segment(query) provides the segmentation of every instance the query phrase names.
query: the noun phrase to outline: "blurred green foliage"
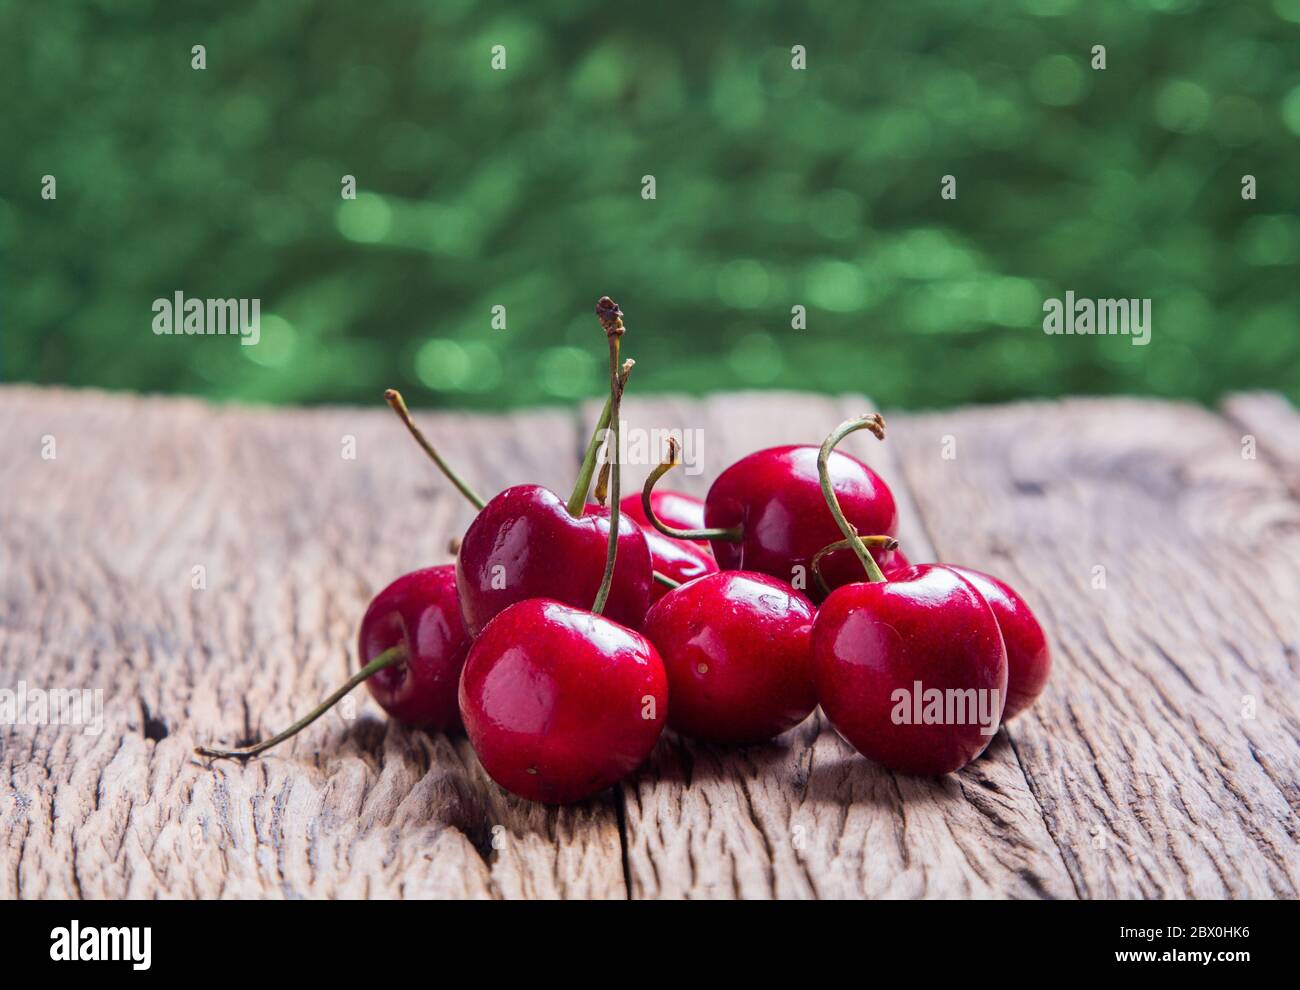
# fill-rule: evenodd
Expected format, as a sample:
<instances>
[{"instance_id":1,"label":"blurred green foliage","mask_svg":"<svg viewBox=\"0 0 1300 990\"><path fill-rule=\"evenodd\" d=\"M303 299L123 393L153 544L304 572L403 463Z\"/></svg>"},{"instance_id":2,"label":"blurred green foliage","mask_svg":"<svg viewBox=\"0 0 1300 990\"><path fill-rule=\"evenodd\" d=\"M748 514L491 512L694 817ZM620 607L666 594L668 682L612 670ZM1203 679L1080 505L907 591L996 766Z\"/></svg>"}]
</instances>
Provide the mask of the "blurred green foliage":
<instances>
[{"instance_id":1,"label":"blurred green foliage","mask_svg":"<svg viewBox=\"0 0 1300 990\"><path fill-rule=\"evenodd\" d=\"M1271 387L1300 399L1300 154L1300 0L1093 2L1086 0L920 0L613 4L579 0L532 3L265 0L255 4L137 0L30 3L0 0L0 322L4 378L277 402L346 401L378 405L384 385L405 387L413 403L484 407L571 400L603 389L605 352L592 304L609 292L627 312L634 392L769 387L867 391L889 406L919 407L1069 393L1137 392L1211 399L1229 389ZM1081 296L1153 298L1153 341L1043 335L1042 302L1070 289ZM153 335L151 301L173 294L262 299L262 341ZM1258 200L1241 200L1241 175L1257 176ZM958 199L939 198L942 175L957 176ZM1089 67L1092 45L1106 45L1107 69ZM344 174L357 177L357 200L339 197ZM41 200L43 175L57 177L57 200ZM508 330L491 329L492 307L506 306ZM194 44L206 45L206 71L190 68ZM807 306L807 329L790 328L794 305ZM793 45L806 46L807 70L791 68ZM506 70L492 70L492 46L505 45ZM642 199L644 175L655 176L657 199Z\"/></svg>"}]
</instances>

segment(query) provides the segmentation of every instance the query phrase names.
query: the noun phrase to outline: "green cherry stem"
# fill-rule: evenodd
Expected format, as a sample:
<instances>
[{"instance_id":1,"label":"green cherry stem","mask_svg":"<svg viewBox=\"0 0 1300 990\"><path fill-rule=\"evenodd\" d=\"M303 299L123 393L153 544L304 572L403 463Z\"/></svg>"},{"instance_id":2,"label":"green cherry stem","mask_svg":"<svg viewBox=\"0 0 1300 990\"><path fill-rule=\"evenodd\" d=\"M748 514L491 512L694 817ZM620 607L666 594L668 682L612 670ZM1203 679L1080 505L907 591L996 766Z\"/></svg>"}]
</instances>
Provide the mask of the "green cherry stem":
<instances>
[{"instance_id":1,"label":"green cherry stem","mask_svg":"<svg viewBox=\"0 0 1300 990\"><path fill-rule=\"evenodd\" d=\"M680 529L670 526L657 517L654 511L651 498L655 485L662 476L677 465L678 441L670 436L667 442L668 447L666 460L654 468L647 478L642 491L642 508L647 520L660 532L669 537L682 540L716 540L728 542L740 542L743 538L743 525L729 528L706 528L691 530Z\"/></svg>"},{"instance_id":2,"label":"green cherry stem","mask_svg":"<svg viewBox=\"0 0 1300 990\"><path fill-rule=\"evenodd\" d=\"M681 586L681 582L676 581L672 578L657 571L653 571L653 579L660 584L665 586L670 589L674 589Z\"/></svg>"},{"instance_id":3,"label":"green cherry stem","mask_svg":"<svg viewBox=\"0 0 1300 990\"><path fill-rule=\"evenodd\" d=\"M320 717L354 688L380 670L403 663L409 658L405 644L399 644L382 652L357 672L342 686L309 713L286 729L270 738L249 746L231 750L224 750L198 746L195 751L198 755L211 758L246 759L257 755L298 733Z\"/></svg>"},{"instance_id":4,"label":"green cherry stem","mask_svg":"<svg viewBox=\"0 0 1300 990\"><path fill-rule=\"evenodd\" d=\"M809 564L816 585L824 597L829 595L832 590L822 575L820 567L821 561L826 554L840 550L852 549L853 545L850 540L844 539L831 544L821 549L811 559ZM869 547L890 551L897 550L899 546L897 539L885 536L860 537L861 541Z\"/></svg>"},{"instance_id":5,"label":"green cherry stem","mask_svg":"<svg viewBox=\"0 0 1300 990\"><path fill-rule=\"evenodd\" d=\"M567 510L573 518L581 517L596 470L598 455L610 424L613 399L612 394L606 402L589 441L576 482L566 505ZM625 388L627 381L635 362L630 359L624 361L619 375L620 386Z\"/></svg>"},{"instance_id":6,"label":"green cherry stem","mask_svg":"<svg viewBox=\"0 0 1300 990\"><path fill-rule=\"evenodd\" d=\"M437 466L444 475L476 509L482 510L486 503L442 458L414 422L401 394L395 389L390 388L385 391L385 400L402 421L416 441Z\"/></svg>"},{"instance_id":7,"label":"green cherry stem","mask_svg":"<svg viewBox=\"0 0 1300 990\"><path fill-rule=\"evenodd\" d=\"M625 380L620 373L619 357L621 339L625 331L621 310L609 296L602 296L596 305L596 312L606 334L609 348L610 392L606 457L610 467L609 496L609 538L604 573L592 609L595 614L602 615L610 593L616 563L620 516L619 424L621 400Z\"/></svg>"},{"instance_id":8,"label":"green cherry stem","mask_svg":"<svg viewBox=\"0 0 1300 990\"><path fill-rule=\"evenodd\" d=\"M828 464L829 458L835 447L845 436L862 429L867 429L882 441L885 435L885 422L877 412L843 422L827 437L821 447L818 458L818 468L821 488L829 509L850 548L854 551L867 573L869 581L876 583L886 581L885 577L855 528L845 516L831 482Z\"/></svg>"}]
</instances>

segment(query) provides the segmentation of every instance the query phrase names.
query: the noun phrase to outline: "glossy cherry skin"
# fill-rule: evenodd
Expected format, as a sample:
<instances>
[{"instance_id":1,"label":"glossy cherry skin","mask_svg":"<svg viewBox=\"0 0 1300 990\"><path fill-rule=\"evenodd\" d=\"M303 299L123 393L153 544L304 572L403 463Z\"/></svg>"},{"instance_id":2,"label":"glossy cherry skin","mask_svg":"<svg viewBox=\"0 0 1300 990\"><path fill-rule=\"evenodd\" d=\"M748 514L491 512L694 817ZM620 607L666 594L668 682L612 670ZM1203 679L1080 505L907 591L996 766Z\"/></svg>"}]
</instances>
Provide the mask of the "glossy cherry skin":
<instances>
[{"instance_id":1,"label":"glossy cherry skin","mask_svg":"<svg viewBox=\"0 0 1300 990\"><path fill-rule=\"evenodd\" d=\"M405 724L426 729L448 731L461 729L457 692L460 676L471 642L462 622L453 565L445 565L418 570L396 579L372 600L362 620L358 636L358 655L363 666L394 645L405 644L409 657L405 663L378 671L365 682L374 698L389 715Z\"/></svg>"},{"instance_id":2,"label":"glossy cherry skin","mask_svg":"<svg viewBox=\"0 0 1300 990\"><path fill-rule=\"evenodd\" d=\"M473 637L496 615L511 604L533 598L549 598L577 608L591 608L604 573L609 531L608 519L597 515L570 516L563 500L551 490L531 484L507 488L489 501L467 529L457 557L456 574L465 626ZM633 520L620 518L616 564L605 616L632 628L639 628L650 602L653 581L650 554L643 532Z\"/></svg>"},{"instance_id":3,"label":"glossy cherry skin","mask_svg":"<svg viewBox=\"0 0 1300 990\"><path fill-rule=\"evenodd\" d=\"M885 553L878 561L885 577L889 580L894 572L906 570L913 565L901 549Z\"/></svg>"},{"instance_id":4,"label":"glossy cherry skin","mask_svg":"<svg viewBox=\"0 0 1300 990\"><path fill-rule=\"evenodd\" d=\"M811 669L811 638L815 609L807 598L777 578L755 572L725 571L704 576L669 592L647 614L644 632L662 656L668 677L671 700L668 726L683 735L726 745L766 741L802 722L817 704Z\"/></svg>"},{"instance_id":5,"label":"glossy cherry skin","mask_svg":"<svg viewBox=\"0 0 1300 990\"><path fill-rule=\"evenodd\" d=\"M620 502L621 511L641 525L650 550L654 570L683 584L704 574L717 572L718 568L708 542L680 540L666 536L653 527L645 515L640 494L626 496ZM704 502L692 496L668 490L652 491L651 503L657 517L669 526L685 529L701 529L704 525ZM652 592L652 602L661 599L670 588L655 581Z\"/></svg>"},{"instance_id":6,"label":"glossy cherry skin","mask_svg":"<svg viewBox=\"0 0 1300 990\"><path fill-rule=\"evenodd\" d=\"M672 527L683 529L699 529L704 527L704 501L683 493L664 489L653 491L651 495L652 508L660 521ZM640 493L627 496L620 501L621 511L638 522L645 528L653 528L644 512L642 497ZM694 541L679 541L695 545ZM708 546L704 542L698 545Z\"/></svg>"},{"instance_id":7,"label":"glossy cherry skin","mask_svg":"<svg viewBox=\"0 0 1300 990\"><path fill-rule=\"evenodd\" d=\"M599 615L550 600L533 599L510 606L488 623L471 648L460 684L460 707L467 734L485 770L498 784L523 798L553 804L572 803L602 790L633 771L651 752L662 731L668 708L668 682L658 652L643 636Z\"/></svg>"},{"instance_id":8,"label":"glossy cherry skin","mask_svg":"<svg viewBox=\"0 0 1300 990\"><path fill-rule=\"evenodd\" d=\"M819 447L786 445L749 454L726 469L712 485L705 502L705 522L710 529L743 526L742 542L710 541L720 568L755 570L791 583L799 573L812 589L808 567L815 552L843 537L821 493L817 463ZM896 535L897 511L892 493L875 472L851 456L834 451L828 463L831 481L845 514L861 535ZM862 567L850 549L829 554L819 563L823 577L832 589L863 579ZM887 551L872 551L878 560L887 559Z\"/></svg>"},{"instance_id":9,"label":"glossy cherry skin","mask_svg":"<svg viewBox=\"0 0 1300 990\"><path fill-rule=\"evenodd\" d=\"M643 531L650 550L654 570L682 584L707 574L717 573L719 569L715 559L707 549L667 537L652 528ZM656 581L652 589L652 603L658 601L671 589Z\"/></svg>"},{"instance_id":10,"label":"glossy cherry skin","mask_svg":"<svg viewBox=\"0 0 1300 990\"><path fill-rule=\"evenodd\" d=\"M813 672L820 705L833 727L864 756L892 770L933 776L958 770L976 758L990 743L1001 719L1008 677L1007 655L993 610L973 586L953 569L939 565L919 565L886 582L849 584L831 593L818 612L813 631ZM976 692L960 696L970 706L960 713L941 704L949 692ZM939 691L940 705L930 715L928 692Z\"/></svg>"},{"instance_id":11,"label":"glossy cherry skin","mask_svg":"<svg viewBox=\"0 0 1300 990\"><path fill-rule=\"evenodd\" d=\"M707 574L716 573L719 569L712 555L705 547L667 537L652 527L643 526L642 530L649 549L654 570L682 584ZM659 601L671 588L655 580L652 587L651 603ZM586 511L590 512L596 507L588 506ZM607 510L598 510L607 514Z\"/></svg>"},{"instance_id":12,"label":"glossy cherry skin","mask_svg":"<svg viewBox=\"0 0 1300 990\"><path fill-rule=\"evenodd\" d=\"M1001 630L1008 658L1008 678L1006 703L1002 718L1005 722L1029 707L1045 688L1051 670L1051 654L1043 629L1023 598L1003 581L981 572L954 565L947 565L973 585L990 606Z\"/></svg>"}]
</instances>

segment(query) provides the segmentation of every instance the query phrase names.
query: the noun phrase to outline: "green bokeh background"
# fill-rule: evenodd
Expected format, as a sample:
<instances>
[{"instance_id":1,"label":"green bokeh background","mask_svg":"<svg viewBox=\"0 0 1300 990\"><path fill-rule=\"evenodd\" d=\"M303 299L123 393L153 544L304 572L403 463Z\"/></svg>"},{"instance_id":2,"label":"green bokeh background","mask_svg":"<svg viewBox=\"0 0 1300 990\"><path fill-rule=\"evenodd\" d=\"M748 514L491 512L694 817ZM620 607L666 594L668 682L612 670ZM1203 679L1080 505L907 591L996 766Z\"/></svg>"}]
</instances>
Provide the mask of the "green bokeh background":
<instances>
[{"instance_id":1,"label":"green bokeh background","mask_svg":"<svg viewBox=\"0 0 1300 990\"><path fill-rule=\"evenodd\" d=\"M0 3L0 325L4 379L193 394L238 401L378 403L383 386L398 384L414 403L485 408L571 400L603 389L605 352L592 303L609 292L627 312L634 392L760 387L866 391L890 407L928 407L1074 393L1143 393L1211 400L1230 389L1274 388L1300 400L1300 0L1096 2L1076 0L610 4L577 0L511 5L453 0L351 4L284 0L247 4L141 1ZM228 337L155 337L151 302L173 294L262 299L262 343L249 348ZM1042 302L1069 289L1084 297L1151 297L1153 341L1043 335ZM1258 200L1241 200L1242 175L1257 176ZM356 176L359 198L340 199L342 175ZM944 174L957 177L958 199L939 198ZM1107 69L1089 67L1092 45L1106 45ZM807 70L791 69L791 46L806 46ZM57 177L57 200L40 198L44 174ZM206 71L190 68L194 44L206 45ZM507 69L491 69L492 46L505 45ZM807 307L807 329L790 328L794 305ZM508 330L491 329L495 305L506 306ZM657 199L642 199L642 176L655 176Z\"/></svg>"}]
</instances>

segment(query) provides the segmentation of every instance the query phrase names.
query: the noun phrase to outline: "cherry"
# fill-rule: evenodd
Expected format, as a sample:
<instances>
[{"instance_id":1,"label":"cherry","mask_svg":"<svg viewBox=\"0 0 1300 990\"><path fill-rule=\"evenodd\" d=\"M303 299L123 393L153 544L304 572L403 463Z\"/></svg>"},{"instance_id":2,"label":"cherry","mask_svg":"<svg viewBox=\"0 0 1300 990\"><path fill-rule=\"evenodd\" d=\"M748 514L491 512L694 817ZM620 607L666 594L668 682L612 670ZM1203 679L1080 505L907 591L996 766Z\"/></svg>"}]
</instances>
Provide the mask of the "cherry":
<instances>
[{"instance_id":1,"label":"cherry","mask_svg":"<svg viewBox=\"0 0 1300 990\"><path fill-rule=\"evenodd\" d=\"M753 454L732 465L714 483L705 502L705 513L734 510L752 513L732 528L679 529L667 524L656 511L654 485L677 461L678 443L670 437L666 460L651 472L642 491L642 512L660 533L681 541L709 537L715 557L722 570L740 569L762 571L803 591L815 551L825 546L826 522L831 526L830 535L838 536L833 517L828 514L817 471L817 447L773 448ZM836 452L832 470L838 472L836 483L851 491L859 519L869 531L893 531L898 519L892 494L874 472L854 459ZM825 566L834 582L845 583L860 572L846 569L838 544ZM873 553L889 564L897 544L888 534L865 538ZM772 470L771 487L741 495L742 477L759 486L764 470ZM864 426L883 438L883 420L873 415L862 420ZM809 483L807 477L809 455L812 462L812 490L819 513L808 503ZM825 597L829 587L807 589L815 601ZM776 471L779 464L785 464L789 471ZM871 530L879 522L882 530Z\"/></svg>"},{"instance_id":2,"label":"cherry","mask_svg":"<svg viewBox=\"0 0 1300 990\"><path fill-rule=\"evenodd\" d=\"M463 625L453 565L443 565L419 570L396 579L373 599L362 620L358 636L358 655L363 665L395 646L402 646L407 652L407 662L379 670L366 682L371 694L389 715L405 724L421 728L447 731L462 729L456 690L471 640Z\"/></svg>"},{"instance_id":3,"label":"cherry","mask_svg":"<svg viewBox=\"0 0 1300 990\"><path fill-rule=\"evenodd\" d=\"M1051 670L1051 652L1043 629L1029 606L1017 592L1000 579L969 568L946 564L971 583L991 607L1001 630L1008 657L1008 682L1006 703L1003 714L1003 722L1010 720L1032 704L1045 688ZM890 562L881 566L886 578L892 580L911 565L899 550Z\"/></svg>"},{"instance_id":4,"label":"cherry","mask_svg":"<svg viewBox=\"0 0 1300 990\"><path fill-rule=\"evenodd\" d=\"M1006 691L1006 702L1002 718L1004 723L1029 707L1045 688L1051 667L1051 654L1043 629L1024 599L1002 580L984 573L955 565L946 565L972 584L990 606L1001 631L1008 658L1008 681Z\"/></svg>"},{"instance_id":5,"label":"cherry","mask_svg":"<svg viewBox=\"0 0 1300 990\"><path fill-rule=\"evenodd\" d=\"M457 581L466 628L476 636L493 616L515 602L540 597L555 599L575 607L588 607L601 584L607 535L613 526L621 546L621 562L609 589L611 618L637 628L650 604L653 576L650 553L639 525L619 517L617 459L611 455L609 463L615 467L613 499L607 517L587 515L585 508L599 452L607 439L609 451L617 451L618 405L633 362L618 363L620 340L624 332L622 313L611 299L603 296L596 308L610 348L610 396L590 440L575 487L567 501L539 485L513 486L486 502L449 468L415 425L399 393L390 389L385 397L421 447L469 501L480 510L463 537L457 557Z\"/></svg>"},{"instance_id":6,"label":"cherry","mask_svg":"<svg viewBox=\"0 0 1300 990\"><path fill-rule=\"evenodd\" d=\"M648 548L655 580L651 587L651 603L656 602L673 587L707 574L717 572L718 568L710 552L703 547L696 544L665 537L651 527L639 526ZM584 510L584 514L608 518L608 509L602 506L589 504ZM624 623L634 628L641 628L641 621ZM616 568L616 580L620 571ZM620 549L620 556L625 551Z\"/></svg>"},{"instance_id":7,"label":"cherry","mask_svg":"<svg viewBox=\"0 0 1300 990\"><path fill-rule=\"evenodd\" d=\"M535 599L513 604L490 621L471 647L460 685L460 707L467 734L486 772L501 786L523 798L554 804L572 803L604 789L634 770L651 752L662 731L668 705L668 682L659 654L645 637L599 615L551 600Z\"/></svg>"},{"instance_id":8,"label":"cherry","mask_svg":"<svg viewBox=\"0 0 1300 990\"><path fill-rule=\"evenodd\" d=\"M974 587L954 570L940 565L918 565L887 582L853 583L835 590L820 607L812 632L813 673L818 699L829 721L862 755L895 771L938 776L962 768L986 749L1001 719L1008 676L1007 655L994 613Z\"/></svg>"},{"instance_id":9,"label":"cherry","mask_svg":"<svg viewBox=\"0 0 1300 990\"><path fill-rule=\"evenodd\" d=\"M811 637L815 609L809 599L774 577L753 572L725 571L698 578L668 592L647 614L644 632L661 654L667 673L671 697L668 725L681 734L716 743L741 744L765 741L801 723L817 704L811 673Z\"/></svg>"},{"instance_id":10,"label":"cherry","mask_svg":"<svg viewBox=\"0 0 1300 990\"><path fill-rule=\"evenodd\" d=\"M680 585L704 575L717 573L719 568L710 551L704 547L668 538L652 528L642 528L651 554L655 576L655 582L652 592L652 604L662 598L673 586L670 581Z\"/></svg>"},{"instance_id":11,"label":"cherry","mask_svg":"<svg viewBox=\"0 0 1300 990\"><path fill-rule=\"evenodd\" d=\"M470 634L476 637L492 617L511 605L532 598L550 598L575 607L590 607L601 584L611 519L606 509L597 514L570 515L563 500L551 490L535 485L518 485L507 489L489 501L464 534L455 566L463 615ZM618 525L618 561L609 595L608 617L632 628L639 627L649 606L653 582L650 552L641 529L631 520L620 518Z\"/></svg>"},{"instance_id":12,"label":"cherry","mask_svg":"<svg viewBox=\"0 0 1300 990\"><path fill-rule=\"evenodd\" d=\"M918 774L942 774L960 769L984 751L996 731L1005 706L1008 675L1007 653L994 611L972 584L951 567L923 564L895 571L889 582L843 511L829 478L829 458L837 442L866 423L852 420L842 424L822 444L818 465L828 508L869 580L845 585L833 591L820 607L813 629L813 675L820 704L829 721L859 752L891 769ZM817 579L821 557L843 544L832 544L813 556L812 566Z\"/></svg>"},{"instance_id":13,"label":"cherry","mask_svg":"<svg viewBox=\"0 0 1300 990\"><path fill-rule=\"evenodd\" d=\"M840 536L834 518L828 513L818 471L818 448L813 446L781 446L755 452L732 464L715 480L705 500L705 528L687 529L670 526L658 517L651 502L653 485L676 461L677 444L670 439L668 461L651 473L643 492L643 513L662 534L679 539L708 538L720 568L759 571L796 585L807 580L812 555ZM877 474L859 460L835 451L829 462L830 478L852 524L862 532L893 537L897 527L897 508L891 492ZM861 577L851 553L835 552L824 564L822 573L832 589ZM862 418L862 426L884 439L884 421L877 415ZM883 562L888 560L887 551L876 549Z\"/></svg>"},{"instance_id":14,"label":"cherry","mask_svg":"<svg viewBox=\"0 0 1300 990\"><path fill-rule=\"evenodd\" d=\"M242 759L255 756L298 733L320 717L361 682L366 680L373 697L390 716L413 727L447 731L461 728L457 695L458 681L471 643L462 624L453 566L443 565L414 571L395 580L372 599L360 624L357 651L363 667L310 713L285 730L259 743L231 751L198 746L196 753L209 757Z\"/></svg>"},{"instance_id":15,"label":"cherry","mask_svg":"<svg viewBox=\"0 0 1300 990\"><path fill-rule=\"evenodd\" d=\"M622 524L634 528L639 541L632 544L646 553L644 539L633 522L621 518L618 505L620 480L617 434L619 410L618 341L623 331L621 315L613 301L604 296L596 308L609 339L611 414L609 491L612 497L608 518L596 513L582 517L590 527L603 526L607 535L605 567L590 612L552 599L534 598L507 606L487 623L470 650L460 685L460 707L467 733L487 773L505 788L525 798L552 803L572 803L604 789L634 769L648 756L662 731L668 700L667 679L660 656L646 638L600 614L611 605L623 542Z\"/></svg>"}]
</instances>

